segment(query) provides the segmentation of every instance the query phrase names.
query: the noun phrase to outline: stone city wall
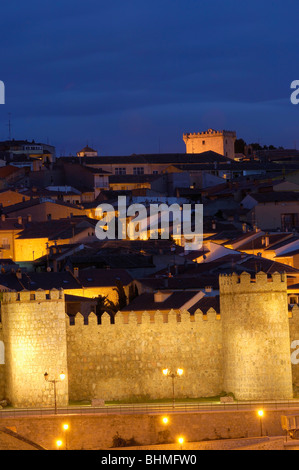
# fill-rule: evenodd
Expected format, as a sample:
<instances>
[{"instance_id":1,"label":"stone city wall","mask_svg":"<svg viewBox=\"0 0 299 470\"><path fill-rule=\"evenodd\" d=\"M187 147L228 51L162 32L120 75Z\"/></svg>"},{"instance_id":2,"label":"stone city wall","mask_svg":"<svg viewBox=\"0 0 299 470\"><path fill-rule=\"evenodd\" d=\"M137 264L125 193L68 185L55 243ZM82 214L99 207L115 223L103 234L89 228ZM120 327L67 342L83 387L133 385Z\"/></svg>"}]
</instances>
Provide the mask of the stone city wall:
<instances>
[{"instance_id":1,"label":"stone city wall","mask_svg":"<svg viewBox=\"0 0 299 470\"><path fill-rule=\"evenodd\" d=\"M115 324L111 324L108 314L102 315L102 324L97 324L97 318L92 312L89 316L89 325L84 325L82 314L75 317L75 325L67 325L69 393L71 400L78 400L96 398L107 400L158 398L170 398L172 394L172 380L162 374L162 369L167 368L175 372L179 367L184 370L183 377L175 379L175 397L194 397L218 395L222 390L222 355L221 322L215 311L211 310L205 315L197 311L192 322L189 312L185 311L181 313L179 322L175 311L169 311L168 320L165 324L162 313L157 311L152 322L149 313L143 312L141 320L133 312L125 316L119 311L115 318Z\"/></svg>"},{"instance_id":2,"label":"stone city wall","mask_svg":"<svg viewBox=\"0 0 299 470\"><path fill-rule=\"evenodd\" d=\"M62 416L58 415L34 417L10 418L1 417L1 426L10 428L21 435L47 449L56 449L56 441L60 438L63 442L62 450L66 447L71 450L96 450L113 448L113 438L117 435L126 441L133 439L145 449L149 446L161 445L160 449L179 449L177 441L179 436L184 437L184 449L222 449L237 448L245 444L254 444L253 438L261 437L260 421L257 415L257 408L250 411L231 411L172 413L168 415L169 420L166 426L162 421L163 414L101 414L97 415L93 414ZM262 432L264 436L285 436L281 426L281 415L293 413L291 410L265 410ZM65 433L62 427L66 422L69 426L69 430ZM237 442L235 439L246 440Z\"/></svg>"},{"instance_id":3,"label":"stone city wall","mask_svg":"<svg viewBox=\"0 0 299 470\"><path fill-rule=\"evenodd\" d=\"M192 317L187 310L180 312L172 310L168 313L157 311L152 315L146 311L139 314L117 312L114 325L110 323L110 316L105 312L100 325L95 314L91 312L85 325L82 313L77 313L74 324L70 324L70 318L66 315L63 291L10 292L4 293L0 339L5 345L5 365L0 364L0 399L6 398L15 406L53 406L53 386L44 380L44 373L49 372L49 378L56 378L63 371L67 376L66 380L57 387L58 406L66 405L70 401L101 399L108 401L118 400L137 401L150 399L172 398L172 380L162 374L162 369L167 368L173 371L181 367L184 371L182 378L174 378L175 398L216 396L224 392L232 392L238 400L247 399L288 399L292 397L292 373L294 384L299 387L299 364L291 365L291 342L299 339L299 307L294 308L288 315L287 305L286 280L285 275L275 274L270 278L259 272L254 280L247 274L220 277L220 316L212 308L204 315L199 309Z\"/></svg>"}]
</instances>

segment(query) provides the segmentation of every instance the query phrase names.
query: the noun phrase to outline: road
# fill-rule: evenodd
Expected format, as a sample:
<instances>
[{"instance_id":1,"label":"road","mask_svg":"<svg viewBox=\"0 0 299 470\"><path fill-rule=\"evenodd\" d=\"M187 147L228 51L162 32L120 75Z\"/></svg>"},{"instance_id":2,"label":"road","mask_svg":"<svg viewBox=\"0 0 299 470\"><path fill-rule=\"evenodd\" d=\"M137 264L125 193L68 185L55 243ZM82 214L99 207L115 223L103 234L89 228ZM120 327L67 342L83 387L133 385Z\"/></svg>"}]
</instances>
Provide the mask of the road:
<instances>
[{"instance_id":1,"label":"road","mask_svg":"<svg viewBox=\"0 0 299 470\"><path fill-rule=\"evenodd\" d=\"M56 415L79 415L102 414L106 415L113 414L154 414L177 413L212 412L235 411L257 411L258 409L269 410L292 410L299 413L299 400L290 400L288 401L260 401L244 402L222 403L217 402L177 403L173 406L172 404L156 403L125 404L100 406L96 407L92 406L76 406L58 407ZM20 409L8 407L0 410L0 418L6 418L28 416L47 416L55 414L55 408L28 408Z\"/></svg>"}]
</instances>

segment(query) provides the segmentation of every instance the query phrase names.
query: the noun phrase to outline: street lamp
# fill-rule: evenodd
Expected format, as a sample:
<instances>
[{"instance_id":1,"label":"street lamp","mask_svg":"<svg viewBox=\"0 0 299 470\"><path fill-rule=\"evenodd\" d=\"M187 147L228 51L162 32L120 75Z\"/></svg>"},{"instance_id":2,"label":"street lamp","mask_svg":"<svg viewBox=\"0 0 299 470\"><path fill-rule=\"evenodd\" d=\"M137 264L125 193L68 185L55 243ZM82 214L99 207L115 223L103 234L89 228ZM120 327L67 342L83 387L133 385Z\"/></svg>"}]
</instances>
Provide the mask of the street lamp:
<instances>
[{"instance_id":1,"label":"street lamp","mask_svg":"<svg viewBox=\"0 0 299 470\"><path fill-rule=\"evenodd\" d=\"M261 408L257 413L260 418L260 424L261 436L263 435L262 424L262 419L264 415L264 412Z\"/></svg>"},{"instance_id":2,"label":"street lamp","mask_svg":"<svg viewBox=\"0 0 299 470\"><path fill-rule=\"evenodd\" d=\"M54 388L54 398L55 410L55 414L57 414L57 407L56 390L56 383L59 382L63 381L65 378L65 374L63 373L60 374L59 379L54 379L50 380L49 378L49 374L46 372L45 371L44 377L46 381L53 384Z\"/></svg>"},{"instance_id":3,"label":"street lamp","mask_svg":"<svg viewBox=\"0 0 299 470\"><path fill-rule=\"evenodd\" d=\"M172 386L173 404L173 409L175 406L175 398L174 383L174 379L183 375L183 369L179 368L174 372L170 371L170 370L166 368L162 371L164 375L164 376L169 377L172 379Z\"/></svg>"},{"instance_id":4,"label":"street lamp","mask_svg":"<svg viewBox=\"0 0 299 470\"><path fill-rule=\"evenodd\" d=\"M61 440L57 440L56 443L58 451L62 445L62 441Z\"/></svg>"},{"instance_id":5,"label":"street lamp","mask_svg":"<svg viewBox=\"0 0 299 470\"><path fill-rule=\"evenodd\" d=\"M66 423L64 423L62 427L65 433L65 449L68 450L67 447L68 447L67 444L67 432L69 429L69 425Z\"/></svg>"},{"instance_id":6,"label":"street lamp","mask_svg":"<svg viewBox=\"0 0 299 470\"><path fill-rule=\"evenodd\" d=\"M179 445L180 443L180 450L182 450L182 447L184 442L184 438L183 437L179 437L178 440Z\"/></svg>"}]
</instances>

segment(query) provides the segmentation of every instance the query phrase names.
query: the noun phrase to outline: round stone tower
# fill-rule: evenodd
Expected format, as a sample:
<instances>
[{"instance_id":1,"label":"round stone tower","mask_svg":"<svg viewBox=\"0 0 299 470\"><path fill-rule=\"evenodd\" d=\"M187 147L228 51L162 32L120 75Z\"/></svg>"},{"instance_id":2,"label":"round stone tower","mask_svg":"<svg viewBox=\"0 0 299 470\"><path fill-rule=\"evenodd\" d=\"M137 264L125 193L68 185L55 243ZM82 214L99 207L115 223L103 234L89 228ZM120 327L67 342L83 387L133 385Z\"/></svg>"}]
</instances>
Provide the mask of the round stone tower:
<instances>
[{"instance_id":1,"label":"round stone tower","mask_svg":"<svg viewBox=\"0 0 299 470\"><path fill-rule=\"evenodd\" d=\"M56 399L57 406L63 406L68 404L67 358L66 341L65 305L63 292L54 289L48 292L41 290L34 291L10 292L3 293L3 300L1 304L2 327L5 350L5 395L14 407L30 407L51 406L55 405L54 386L53 380L59 381L61 372L66 375L65 379L59 383L55 383ZM49 380L46 381L44 375L47 371Z\"/></svg>"},{"instance_id":2,"label":"round stone tower","mask_svg":"<svg viewBox=\"0 0 299 470\"><path fill-rule=\"evenodd\" d=\"M256 274L254 279L247 273L227 275L221 275L219 279L220 295L220 309L222 321L223 347L223 382L224 391L233 393L236 399L242 400L281 399L289 399L293 397L292 386L292 376L290 352L290 341L287 296L287 288L286 275L277 273L268 278L267 274L261 272Z\"/></svg>"}]
</instances>

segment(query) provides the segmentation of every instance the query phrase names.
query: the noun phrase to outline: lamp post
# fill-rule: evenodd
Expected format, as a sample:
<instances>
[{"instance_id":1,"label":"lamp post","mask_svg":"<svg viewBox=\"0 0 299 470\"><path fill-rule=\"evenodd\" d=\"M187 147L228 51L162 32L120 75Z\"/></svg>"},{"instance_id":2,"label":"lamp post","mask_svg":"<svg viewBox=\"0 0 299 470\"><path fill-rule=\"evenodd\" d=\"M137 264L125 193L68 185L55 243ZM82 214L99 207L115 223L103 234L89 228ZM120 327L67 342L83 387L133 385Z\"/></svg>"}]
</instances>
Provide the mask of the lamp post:
<instances>
[{"instance_id":1,"label":"lamp post","mask_svg":"<svg viewBox=\"0 0 299 470\"><path fill-rule=\"evenodd\" d=\"M164 376L169 377L172 379L172 387L173 405L173 409L175 406L175 393L174 382L175 378L180 377L181 377L184 371L180 368L177 369L176 372L173 372L166 368L162 371L164 375Z\"/></svg>"},{"instance_id":2,"label":"lamp post","mask_svg":"<svg viewBox=\"0 0 299 470\"><path fill-rule=\"evenodd\" d=\"M69 429L69 425L66 423L64 423L63 426L62 426L65 433L65 450L68 450L67 439L67 432Z\"/></svg>"},{"instance_id":3,"label":"lamp post","mask_svg":"<svg viewBox=\"0 0 299 470\"><path fill-rule=\"evenodd\" d=\"M46 372L45 371L44 377L46 381L53 384L54 390L54 400L55 414L57 414L57 405L56 390L56 386L57 382L60 382L64 380L65 378L65 374L63 373L60 374L59 379L54 379L50 380L49 378L49 374Z\"/></svg>"},{"instance_id":4,"label":"lamp post","mask_svg":"<svg viewBox=\"0 0 299 470\"><path fill-rule=\"evenodd\" d=\"M62 441L61 440L57 440L56 443L58 451L59 449L60 451L60 449L62 445Z\"/></svg>"},{"instance_id":5,"label":"lamp post","mask_svg":"<svg viewBox=\"0 0 299 470\"><path fill-rule=\"evenodd\" d=\"M184 440L184 438L183 437L179 437L178 440L179 445L180 443L180 449L181 451L183 446Z\"/></svg>"},{"instance_id":6,"label":"lamp post","mask_svg":"<svg viewBox=\"0 0 299 470\"><path fill-rule=\"evenodd\" d=\"M264 415L264 412L261 408L257 413L260 419L260 426L261 436L263 435L262 424L262 419Z\"/></svg>"}]
</instances>

